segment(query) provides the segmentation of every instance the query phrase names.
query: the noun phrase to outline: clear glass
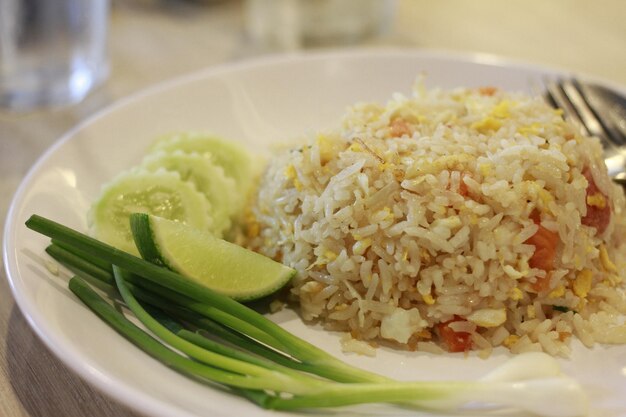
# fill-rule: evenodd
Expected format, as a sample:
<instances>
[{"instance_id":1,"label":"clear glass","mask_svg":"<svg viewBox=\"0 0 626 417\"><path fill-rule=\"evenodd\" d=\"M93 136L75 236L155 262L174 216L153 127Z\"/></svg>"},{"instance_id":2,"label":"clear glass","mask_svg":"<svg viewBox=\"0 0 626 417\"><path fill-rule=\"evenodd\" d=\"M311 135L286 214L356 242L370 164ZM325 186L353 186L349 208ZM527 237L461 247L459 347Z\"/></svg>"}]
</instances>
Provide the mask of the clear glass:
<instances>
[{"instance_id":1,"label":"clear glass","mask_svg":"<svg viewBox=\"0 0 626 417\"><path fill-rule=\"evenodd\" d=\"M83 99L89 91L104 80L108 74L107 45L107 31L109 11L109 0L0 0L0 107L23 111L45 106L58 106L76 103Z\"/></svg>"}]
</instances>

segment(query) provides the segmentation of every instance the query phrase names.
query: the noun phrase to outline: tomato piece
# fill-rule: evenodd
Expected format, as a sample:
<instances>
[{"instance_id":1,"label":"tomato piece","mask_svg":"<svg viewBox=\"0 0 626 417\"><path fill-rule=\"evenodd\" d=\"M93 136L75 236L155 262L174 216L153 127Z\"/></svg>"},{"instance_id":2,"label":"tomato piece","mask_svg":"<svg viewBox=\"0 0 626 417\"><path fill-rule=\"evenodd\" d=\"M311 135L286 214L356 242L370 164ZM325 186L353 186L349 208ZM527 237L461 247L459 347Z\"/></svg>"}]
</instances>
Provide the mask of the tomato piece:
<instances>
[{"instance_id":1,"label":"tomato piece","mask_svg":"<svg viewBox=\"0 0 626 417\"><path fill-rule=\"evenodd\" d=\"M581 223L587 226L596 228L598 234L602 234L609 225L611 217L611 211L608 197L600 191L594 181L589 168L584 168L583 173L588 182L588 185L586 190L587 212L585 216L581 219ZM595 203L590 204L591 200Z\"/></svg>"},{"instance_id":2,"label":"tomato piece","mask_svg":"<svg viewBox=\"0 0 626 417\"><path fill-rule=\"evenodd\" d=\"M535 224L541 224L540 213L538 209L535 209L530 213L529 218L532 219Z\"/></svg>"},{"instance_id":3,"label":"tomato piece","mask_svg":"<svg viewBox=\"0 0 626 417\"><path fill-rule=\"evenodd\" d=\"M400 137L404 135L410 136L412 132L410 127L408 123L404 120L399 118L393 120L390 124L390 132L392 137Z\"/></svg>"},{"instance_id":4,"label":"tomato piece","mask_svg":"<svg viewBox=\"0 0 626 417\"><path fill-rule=\"evenodd\" d=\"M464 321L464 319L455 315L454 318L450 320L437 325L441 340L446 344L450 352L465 352L470 350L472 346L471 334L467 332L456 332L448 325L453 322Z\"/></svg>"},{"instance_id":5,"label":"tomato piece","mask_svg":"<svg viewBox=\"0 0 626 417\"><path fill-rule=\"evenodd\" d=\"M532 284L532 288L537 292L541 292L549 289L550 277L550 272L554 267L554 261L556 257L556 247L559 241L558 233L551 231L540 225L541 220L539 211L535 209L530 213L529 217L534 223L538 225L538 229L535 234L525 241L525 243L535 246L535 251L529 260L529 265L533 268L544 269L547 273L544 278L538 277L536 281Z\"/></svg>"},{"instance_id":6,"label":"tomato piece","mask_svg":"<svg viewBox=\"0 0 626 417\"><path fill-rule=\"evenodd\" d=\"M479 93L480 94L484 96L492 96L499 90L495 87L491 86L484 86L486 87L481 87L478 89Z\"/></svg>"},{"instance_id":7,"label":"tomato piece","mask_svg":"<svg viewBox=\"0 0 626 417\"><path fill-rule=\"evenodd\" d=\"M529 217L535 224L539 225L539 228L535 234L528 238L524 243L535 246L535 251L528 261L528 265L532 268L537 268L542 269L545 271L551 271L554 266L554 258L556 258L556 246L559 242L559 234L551 231L540 225L541 221L541 215L537 209L534 209Z\"/></svg>"},{"instance_id":8,"label":"tomato piece","mask_svg":"<svg viewBox=\"0 0 626 417\"><path fill-rule=\"evenodd\" d=\"M529 260L529 265L533 268L542 269L546 271L551 271L553 268L556 255L556 247L559 241L559 237L557 233L551 231L540 225L539 225L536 233L525 241L526 244L535 246L535 251Z\"/></svg>"}]
</instances>

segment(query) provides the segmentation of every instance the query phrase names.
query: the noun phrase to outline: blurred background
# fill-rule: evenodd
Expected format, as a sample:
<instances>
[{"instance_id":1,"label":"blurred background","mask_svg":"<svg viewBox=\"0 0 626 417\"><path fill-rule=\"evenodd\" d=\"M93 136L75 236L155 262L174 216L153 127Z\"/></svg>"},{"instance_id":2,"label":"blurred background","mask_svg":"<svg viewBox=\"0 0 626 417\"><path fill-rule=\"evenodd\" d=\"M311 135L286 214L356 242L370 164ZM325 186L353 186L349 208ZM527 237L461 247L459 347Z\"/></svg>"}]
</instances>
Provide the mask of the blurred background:
<instances>
[{"instance_id":1,"label":"blurred background","mask_svg":"<svg viewBox=\"0 0 626 417\"><path fill-rule=\"evenodd\" d=\"M85 48L95 74L80 97L56 105L51 102L16 109L0 102L0 220L5 218L11 198L23 176L40 155L67 131L91 115L118 100L160 82L209 67L271 54L291 53L332 48L413 48L479 54L486 60L493 55L513 60L559 68L604 79L626 87L626 3L622 0L603 0L595 2L584 0L472 0L142 0L95 0L88 2L65 0L50 0L48 4L70 3L71 18L69 36L89 37L89 44L75 47ZM12 299L4 273L0 267L0 416L129 416L135 414L95 392L76 377L51 355L30 329ZM16 51L11 35L20 23L27 32L38 22L37 14L23 15L17 23L11 15L19 5L35 6L47 0L0 0L0 92L11 87L7 80L11 72L20 74L13 62ZM85 32L80 22L97 27L93 32ZM55 54L40 60L48 64L61 55ZM83 10L81 4L99 5Z\"/></svg>"}]
</instances>

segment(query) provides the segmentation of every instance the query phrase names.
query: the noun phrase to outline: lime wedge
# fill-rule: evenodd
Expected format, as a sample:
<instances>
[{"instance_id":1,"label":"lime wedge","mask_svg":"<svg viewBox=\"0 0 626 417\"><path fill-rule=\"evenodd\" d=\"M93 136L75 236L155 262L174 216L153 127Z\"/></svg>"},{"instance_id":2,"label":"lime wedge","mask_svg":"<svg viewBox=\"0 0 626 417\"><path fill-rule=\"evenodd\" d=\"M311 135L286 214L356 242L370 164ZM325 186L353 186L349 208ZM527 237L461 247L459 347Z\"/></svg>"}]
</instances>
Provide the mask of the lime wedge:
<instances>
[{"instance_id":1,"label":"lime wedge","mask_svg":"<svg viewBox=\"0 0 626 417\"><path fill-rule=\"evenodd\" d=\"M180 223L144 213L133 213L130 218L131 228L136 245L142 257L151 262L163 265L215 291L241 301L248 301L261 298L274 292L286 285L295 274L295 270L262 255L216 237L207 232Z\"/></svg>"},{"instance_id":2,"label":"lime wedge","mask_svg":"<svg viewBox=\"0 0 626 417\"><path fill-rule=\"evenodd\" d=\"M151 172L134 170L120 175L104 186L99 197L90 209L89 216L90 228L95 237L117 248L133 254L138 254L130 228L129 217L131 213L138 212L149 213L188 224L193 227L210 231L212 224L209 201L190 183L182 180L178 173L165 171Z\"/></svg>"}]
</instances>

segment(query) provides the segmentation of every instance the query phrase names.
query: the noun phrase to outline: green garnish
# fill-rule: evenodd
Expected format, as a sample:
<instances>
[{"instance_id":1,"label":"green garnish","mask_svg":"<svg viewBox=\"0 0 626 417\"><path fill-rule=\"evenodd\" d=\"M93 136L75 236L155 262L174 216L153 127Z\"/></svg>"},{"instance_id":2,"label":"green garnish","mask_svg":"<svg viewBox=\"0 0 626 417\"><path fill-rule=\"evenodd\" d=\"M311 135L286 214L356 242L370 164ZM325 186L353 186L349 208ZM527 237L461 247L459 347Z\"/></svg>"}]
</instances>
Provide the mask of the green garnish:
<instances>
[{"instance_id":1,"label":"green garnish","mask_svg":"<svg viewBox=\"0 0 626 417\"><path fill-rule=\"evenodd\" d=\"M177 273L134 256L47 219L34 215L25 223L28 227L54 239L47 252L78 275L69 280L69 289L108 324L138 347L168 366L195 379L219 383L265 408L283 410L331 407L374 402L392 402L428 410L457 411L470 402L476 411L480 405L490 409L495 405L518 408L546 416L581 416L587 413L586 397L576 382L561 375L555 360L545 354L536 352L519 355L478 381L398 382L348 365L311 344L291 334L264 316L228 297L217 293ZM111 296L122 300L142 324L157 337L149 335L90 288L86 280L99 283L110 290Z\"/></svg>"}]
</instances>

